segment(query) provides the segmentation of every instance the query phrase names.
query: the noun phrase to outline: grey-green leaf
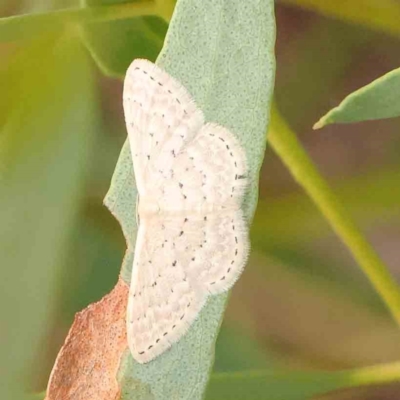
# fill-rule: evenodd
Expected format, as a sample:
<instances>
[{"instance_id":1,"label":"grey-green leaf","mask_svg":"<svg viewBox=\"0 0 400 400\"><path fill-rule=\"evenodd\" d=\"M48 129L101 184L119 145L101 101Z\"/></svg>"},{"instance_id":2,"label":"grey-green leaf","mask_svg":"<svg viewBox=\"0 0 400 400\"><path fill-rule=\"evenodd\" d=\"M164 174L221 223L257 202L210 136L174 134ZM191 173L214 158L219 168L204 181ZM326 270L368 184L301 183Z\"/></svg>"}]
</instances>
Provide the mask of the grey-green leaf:
<instances>
[{"instance_id":1,"label":"grey-green leaf","mask_svg":"<svg viewBox=\"0 0 400 400\"><path fill-rule=\"evenodd\" d=\"M326 114L314 125L314 129L318 129L333 123L346 123L363 121L388 118L400 116L400 69L395 69L349 95L336 107L331 110Z\"/></svg>"},{"instance_id":2,"label":"grey-green leaf","mask_svg":"<svg viewBox=\"0 0 400 400\"><path fill-rule=\"evenodd\" d=\"M186 87L204 113L207 121L214 121L227 127L237 136L247 154L249 170L249 188L243 205L246 216L250 224L256 206L258 191L258 175L265 149L270 102L273 87L275 64L274 55L275 25L272 0L180 0L177 4L169 29L164 47L156 62ZM137 364L127 351L122 361L118 378L121 385L122 399L202 399L213 362L215 343L228 295L223 294L210 298L196 321L185 336L167 352L145 365ZM135 211L136 196L129 147L124 145L105 203L120 222L128 243L128 248L121 275L129 283L131 271L136 230Z\"/></svg>"}]
</instances>

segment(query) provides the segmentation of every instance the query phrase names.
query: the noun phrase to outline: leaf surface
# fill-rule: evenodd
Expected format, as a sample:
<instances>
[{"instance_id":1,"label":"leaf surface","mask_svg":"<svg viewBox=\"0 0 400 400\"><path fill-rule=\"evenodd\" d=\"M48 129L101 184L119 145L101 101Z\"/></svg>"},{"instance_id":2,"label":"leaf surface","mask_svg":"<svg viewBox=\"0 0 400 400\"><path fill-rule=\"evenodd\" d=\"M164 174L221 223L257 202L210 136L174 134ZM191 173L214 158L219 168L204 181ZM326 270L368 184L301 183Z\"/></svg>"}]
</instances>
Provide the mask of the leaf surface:
<instances>
[{"instance_id":1,"label":"leaf surface","mask_svg":"<svg viewBox=\"0 0 400 400\"><path fill-rule=\"evenodd\" d=\"M243 205L247 220L251 221L256 206L258 191L258 174L263 158L266 141L265 133L268 122L268 113L274 78L274 53L275 25L273 11L273 1L262 1L254 0L244 3L239 0L206 0L183 0L178 2L170 25L165 44L157 63L186 87L205 114L206 120L216 122L229 128L238 138L246 152L249 166L249 189ZM138 365L127 352L123 359L119 373L123 399L172 399L197 399L202 398L213 362L215 342L228 295L223 294L210 299L187 334L168 351L148 364ZM130 281L136 230L136 196L131 158L128 145L124 145L105 203L120 222L128 244L128 249L122 268L121 275L126 282Z\"/></svg>"}]
</instances>

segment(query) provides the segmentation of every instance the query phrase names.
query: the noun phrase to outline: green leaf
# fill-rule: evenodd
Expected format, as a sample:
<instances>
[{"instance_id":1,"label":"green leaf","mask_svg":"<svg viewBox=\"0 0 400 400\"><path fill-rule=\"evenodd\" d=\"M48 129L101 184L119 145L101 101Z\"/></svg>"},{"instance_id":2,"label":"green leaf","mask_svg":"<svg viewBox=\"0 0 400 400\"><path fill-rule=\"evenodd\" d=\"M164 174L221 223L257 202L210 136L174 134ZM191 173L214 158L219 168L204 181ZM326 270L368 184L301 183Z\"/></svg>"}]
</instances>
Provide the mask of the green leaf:
<instances>
[{"instance_id":1,"label":"green leaf","mask_svg":"<svg viewBox=\"0 0 400 400\"><path fill-rule=\"evenodd\" d=\"M314 129L318 129L333 123L345 123L388 118L400 116L400 69L395 69L358 90L349 95L336 107L331 110L326 114L314 125Z\"/></svg>"},{"instance_id":2,"label":"green leaf","mask_svg":"<svg viewBox=\"0 0 400 400\"><path fill-rule=\"evenodd\" d=\"M332 391L341 389L396 381L400 380L400 363L394 363L353 370L332 372L318 371L292 371L273 373L266 371L239 373L223 373L213 375L208 388L206 400L219 400L223 399L236 400L303 400Z\"/></svg>"},{"instance_id":3,"label":"green leaf","mask_svg":"<svg viewBox=\"0 0 400 400\"><path fill-rule=\"evenodd\" d=\"M274 78L274 52L275 26L272 0L260 2L253 0L244 3L240 0L183 0L178 2L168 32L165 46L158 59L158 64L175 77L187 88L205 114L207 120L219 123L229 128L239 139L246 152L249 166L249 190L244 202L244 211L250 223L256 206L258 193L258 174L264 154L268 113ZM197 320L184 337L168 351L147 365L136 364L128 351L121 364L119 377L123 399L154 398L161 399L182 398L201 399L212 366L215 342L228 295L223 294L210 298ZM135 211L136 196L132 166L128 144L123 149L105 203L120 222L128 243L128 250L123 265L121 275L127 283L130 279L136 230Z\"/></svg>"},{"instance_id":4,"label":"green leaf","mask_svg":"<svg viewBox=\"0 0 400 400\"><path fill-rule=\"evenodd\" d=\"M52 33L55 34L59 34L64 26L64 11L61 15L60 19L60 12L48 12L50 13L36 14L30 14L13 16L2 18L0 18L0 42L8 42L32 38L35 35L40 35L46 32L48 34Z\"/></svg>"},{"instance_id":5,"label":"green leaf","mask_svg":"<svg viewBox=\"0 0 400 400\"><path fill-rule=\"evenodd\" d=\"M132 3L137 9L138 15L143 7L143 16L114 21L105 21L93 23L86 25L84 29L83 39L93 57L104 74L115 77L123 77L127 69L133 58L144 58L154 61L161 50L168 25L163 19L157 16L146 16L148 5L137 1ZM84 0L84 6L88 7L109 5L121 3L121 1L111 0Z\"/></svg>"},{"instance_id":6,"label":"green leaf","mask_svg":"<svg viewBox=\"0 0 400 400\"><path fill-rule=\"evenodd\" d=\"M48 36L23 44L10 59L6 57L7 73L1 74L1 86L7 100L1 99L0 172L0 250L3 268L0 289L0 304L2 319L2 330L0 348L0 398L22 398L23 381L37 354L38 346L47 327L60 279L60 267L80 202L80 194L84 183L86 162L90 155L93 127L93 84L89 61L82 46L70 37ZM7 101L7 107L3 107L3 101Z\"/></svg>"},{"instance_id":7,"label":"green leaf","mask_svg":"<svg viewBox=\"0 0 400 400\"><path fill-rule=\"evenodd\" d=\"M26 14L0 18L0 42L5 42L14 41L20 39L29 39L36 35L47 34L51 33L55 34L59 34L65 31L69 33L79 31L80 26L90 23L119 20L133 18L138 16L151 15L155 14L157 9L152 1L133 3L124 3L109 1L106 5L68 9L39 13Z\"/></svg>"},{"instance_id":8,"label":"green leaf","mask_svg":"<svg viewBox=\"0 0 400 400\"><path fill-rule=\"evenodd\" d=\"M346 246L365 274L376 291L381 297L397 323L400 324L400 288L383 261L366 239L347 213L334 193L319 172L299 142L296 136L279 113L276 108L273 108L271 130L269 136L269 144L286 165L297 182L312 199L324 216L330 223L332 228Z\"/></svg>"}]
</instances>

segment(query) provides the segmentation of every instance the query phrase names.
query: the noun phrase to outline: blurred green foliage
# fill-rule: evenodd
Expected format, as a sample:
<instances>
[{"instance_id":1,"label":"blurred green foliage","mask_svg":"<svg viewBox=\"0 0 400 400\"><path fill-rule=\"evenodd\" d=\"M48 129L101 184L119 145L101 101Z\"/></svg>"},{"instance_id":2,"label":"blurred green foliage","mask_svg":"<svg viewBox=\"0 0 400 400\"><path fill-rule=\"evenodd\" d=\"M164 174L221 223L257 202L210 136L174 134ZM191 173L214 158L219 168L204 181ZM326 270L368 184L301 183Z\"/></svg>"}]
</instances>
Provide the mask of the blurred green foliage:
<instances>
[{"instance_id":1,"label":"blurred green foliage","mask_svg":"<svg viewBox=\"0 0 400 400\"><path fill-rule=\"evenodd\" d=\"M11 390L2 398L19 398L10 394L15 390L24 390L21 386L22 376L27 373L27 366L37 365L36 358L46 328L55 310L53 306L58 289L62 265L83 198L82 193L86 183L86 172L92 152L94 135L98 118L94 83L87 56L80 44L71 38L52 35L33 39L16 47L2 77L1 86L4 90L2 98L2 123L0 169L1 177L0 212L1 225L2 283L0 292L3 321L1 353L2 373L0 378L5 380L1 390Z\"/></svg>"},{"instance_id":2,"label":"blurred green foliage","mask_svg":"<svg viewBox=\"0 0 400 400\"><path fill-rule=\"evenodd\" d=\"M136 17L122 22L119 34L111 42L115 23L92 21L83 31L74 25L81 12L56 11L64 6L78 6L77 2L27 0L23 2L5 1L0 6L3 15L53 10L52 14L27 22L26 29L0 20L0 125L0 252L2 262L0 292L2 327L0 334L0 398L19 399L26 390L43 390L55 357L75 313L108 292L116 282L125 248L124 240L118 224L101 204L126 135L121 105L121 82L102 75L121 76L130 59L126 51L154 60L161 46L167 25L160 19ZM259 370L270 377L283 368L336 369L393 361L400 357L398 331L365 278L308 199L293 183L279 161L268 149L260 180L260 199L252 231L253 254L243 277L234 288L216 349L215 380L211 384L209 398L220 398L233 390L237 394L258 388L251 398L269 398L272 390L268 379L231 384L229 372ZM282 110L353 215L398 277L400 222L398 183L400 177L398 120L327 128L323 132L311 133L311 126L322 114L351 92L400 65L397 25L400 6L396 2L368 0L369 5L381 6L381 12L364 13L358 0L321 2L288 0L277 3L278 44L277 49L278 68L276 98ZM392 399L398 397L400 388L395 386L385 393L374 390L351 393L351 399ZM295 379L289 376L282 380L271 380L277 393L298 392ZM103 51L94 63L82 43L92 49L95 45ZM324 381L310 372L310 388ZM75 28L61 31L61 20ZM340 393L331 398L348 398ZM333 382L329 389L342 386Z\"/></svg>"}]
</instances>

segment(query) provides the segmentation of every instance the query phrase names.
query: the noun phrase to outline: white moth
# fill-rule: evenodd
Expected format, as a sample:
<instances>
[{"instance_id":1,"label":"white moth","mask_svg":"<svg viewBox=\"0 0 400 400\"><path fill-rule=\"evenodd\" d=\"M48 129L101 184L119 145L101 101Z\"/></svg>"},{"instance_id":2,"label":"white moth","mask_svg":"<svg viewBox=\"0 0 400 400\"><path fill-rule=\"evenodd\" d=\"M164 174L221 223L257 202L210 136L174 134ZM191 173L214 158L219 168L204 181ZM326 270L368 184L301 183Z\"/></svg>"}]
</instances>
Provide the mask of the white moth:
<instances>
[{"instance_id":1,"label":"white moth","mask_svg":"<svg viewBox=\"0 0 400 400\"><path fill-rule=\"evenodd\" d=\"M225 128L214 123L205 123L203 114L184 87L167 73L149 61L137 59L129 66L124 84L123 103L138 194L137 217L139 226L136 244L127 311L127 335L129 347L134 359L140 363L146 363L161 354L186 333L204 305L208 296L218 294L231 288L243 270L247 258L249 246L248 231L241 209L247 171L244 152L234 135Z\"/></svg>"}]
</instances>

